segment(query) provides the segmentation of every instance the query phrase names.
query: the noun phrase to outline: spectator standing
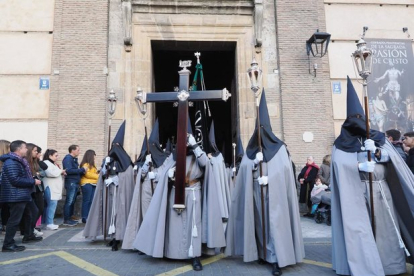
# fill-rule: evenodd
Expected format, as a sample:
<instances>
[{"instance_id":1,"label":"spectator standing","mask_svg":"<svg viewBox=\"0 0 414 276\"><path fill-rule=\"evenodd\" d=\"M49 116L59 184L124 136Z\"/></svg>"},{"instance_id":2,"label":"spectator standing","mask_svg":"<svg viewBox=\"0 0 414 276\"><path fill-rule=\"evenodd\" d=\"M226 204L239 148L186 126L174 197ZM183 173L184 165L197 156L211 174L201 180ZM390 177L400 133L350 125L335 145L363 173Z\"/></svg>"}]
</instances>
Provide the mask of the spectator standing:
<instances>
[{"instance_id":1,"label":"spectator standing","mask_svg":"<svg viewBox=\"0 0 414 276\"><path fill-rule=\"evenodd\" d=\"M1 179L0 192L0 202L9 204L10 212L10 217L7 224L5 236L2 249L3 252L14 252L26 250L24 246L18 246L15 244L14 237L22 217L25 219L25 235L22 241L23 243L34 242L42 240L42 237L36 237L33 232L33 228L31 228L31 218L32 220L29 204L32 200L31 194L35 186L41 184L41 180L34 179L28 163L25 157L27 153L26 142L17 139L10 144L10 153L0 157L0 161L4 162Z\"/></svg>"},{"instance_id":2,"label":"spectator standing","mask_svg":"<svg viewBox=\"0 0 414 276\"><path fill-rule=\"evenodd\" d=\"M315 179L318 173L319 169L320 168L316 165L312 156L307 157L307 162L301 172L298 176L298 179L301 185L299 201L301 203L306 203L308 207L308 212L303 216L308 217L313 217L313 216L309 211L310 208L312 203L311 204L310 196L312 190L315 183Z\"/></svg>"},{"instance_id":3,"label":"spectator standing","mask_svg":"<svg viewBox=\"0 0 414 276\"><path fill-rule=\"evenodd\" d=\"M395 129L390 129L390 130L385 131L386 137L391 144L392 142L392 144L404 161L406 161L407 157L407 155L404 150L403 144L401 140L401 133L399 130Z\"/></svg>"},{"instance_id":4,"label":"spectator standing","mask_svg":"<svg viewBox=\"0 0 414 276\"><path fill-rule=\"evenodd\" d=\"M318 176L323 184L329 187L330 183L330 171L331 155L326 155L323 159L323 163L322 163L318 172Z\"/></svg>"},{"instance_id":5,"label":"spectator standing","mask_svg":"<svg viewBox=\"0 0 414 276\"><path fill-rule=\"evenodd\" d=\"M408 147L409 148L407 157L406 162L411 171L414 173L414 132L408 132L404 134L404 139L403 141L404 145Z\"/></svg>"},{"instance_id":6,"label":"spectator standing","mask_svg":"<svg viewBox=\"0 0 414 276\"><path fill-rule=\"evenodd\" d=\"M82 193L82 223L86 223L88 217L89 211L91 207L95 192L96 186L99 176L99 174L95 164L95 160L96 156L95 151L91 150L87 150L84 155L80 166L86 170L86 172L81 178L80 182Z\"/></svg>"},{"instance_id":7,"label":"spectator standing","mask_svg":"<svg viewBox=\"0 0 414 276\"><path fill-rule=\"evenodd\" d=\"M58 152L52 149L48 149L45 153L43 159L44 162L47 166L44 179L43 179L45 187L44 198L45 196L46 207L44 213L46 229L51 230L55 230L59 228L59 226L54 224L54 217L58 201L58 200L62 199L63 182L64 182L63 176L67 173L61 169L57 163L58 157Z\"/></svg>"},{"instance_id":8,"label":"spectator standing","mask_svg":"<svg viewBox=\"0 0 414 276\"><path fill-rule=\"evenodd\" d=\"M44 190L43 183L39 184L41 185L36 185L36 186L32 194L32 199L33 199L29 205L32 212L32 219L31 226L35 235L37 236L41 236L44 234L35 228L37 222L44 210L44 198L43 194ZM39 149L36 145L31 143L27 143L27 152L26 159L28 163L33 176L36 179L41 180L39 161L38 157ZM24 231L24 226L20 229ZM24 223L24 221L21 222Z\"/></svg>"},{"instance_id":9,"label":"spectator standing","mask_svg":"<svg viewBox=\"0 0 414 276\"><path fill-rule=\"evenodd\" d=\"M63 162L63 168L66 172L65 182L66 198L64 206L64 225L71 226L75 226L78 222L72 219L72 217L74 214L74 206L75 200L79 187L80 180L82 175L85 174L86 170L85 168L79 168L78 158L80 151L79 145L71 145L68 149L69 153L64 157Z\"/></svg>"},{"instance_id":10,"label":"spectator standing","mask_svg":"<svg viewBox=\"0 0 414 276\"><path fill-rule=\"evenodd\" d=\"M9 207L7 203L0 203L1 217L0 232L3 231L5 231L6 226L9 216L10 216ZM10 142L6 140L0 140L0 156L7 154L10 152ZM4 163L0 161L0 179L1 181L1 176L3 164ZM1 186L1 182L0 184Z\"/></svg>"}]
</instances>

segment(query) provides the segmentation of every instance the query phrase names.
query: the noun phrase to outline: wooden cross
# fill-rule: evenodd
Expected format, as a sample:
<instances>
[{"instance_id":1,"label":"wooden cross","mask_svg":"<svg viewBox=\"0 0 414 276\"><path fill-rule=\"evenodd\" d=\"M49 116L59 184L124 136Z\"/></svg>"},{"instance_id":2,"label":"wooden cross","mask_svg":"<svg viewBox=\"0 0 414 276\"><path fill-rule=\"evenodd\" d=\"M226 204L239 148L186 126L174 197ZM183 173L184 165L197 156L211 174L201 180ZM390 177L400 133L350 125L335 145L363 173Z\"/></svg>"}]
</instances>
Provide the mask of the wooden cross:
<instances>
[{"instance_id":1,"label":"wooden cross","mask_svg":"<svg viewBox=\"0 0 414 276\"><path fill-rule=\"evenodd\" d=\"M191 61L180 61L179 66L183 68L183 69L179 71L179 92L166 92L148 93L140 91L137 92L136 100L143 104L150 102L154 103L171 102L178 102L177 142L176 146L177 152L176 161L175 184L175 198L173 208L180 214L185 208L185 192L186 160L187 137L188 115L188 101L220 100L226 101L231 95L227 89L219 90L214 90L194 91L188 92L191 72L186 68L191 66Z\"/></svg>"}]
</instances>

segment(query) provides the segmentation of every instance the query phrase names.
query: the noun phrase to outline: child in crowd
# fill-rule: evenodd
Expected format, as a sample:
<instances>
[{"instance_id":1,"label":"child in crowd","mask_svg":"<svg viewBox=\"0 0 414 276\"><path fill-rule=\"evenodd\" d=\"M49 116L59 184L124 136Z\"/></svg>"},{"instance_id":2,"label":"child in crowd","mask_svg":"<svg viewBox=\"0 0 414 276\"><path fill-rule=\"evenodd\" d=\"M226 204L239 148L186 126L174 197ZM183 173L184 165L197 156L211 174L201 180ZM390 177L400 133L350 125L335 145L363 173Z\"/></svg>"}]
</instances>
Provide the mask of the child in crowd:
<instances>
[{"instance_id":1,"label":"child in crowd","mask_svg":"<svg viewBox=\"0 0 414 276\"><path fill-rule=\"evenodd\" d=\"M315 214L316 210L318 206L321 201L321 198L324 193L325 190L328 189L328 186L324 184L323 185L321 179L318 175L315 179L315 184L311 192L311 199L313 206L312 204L311 214Z\"/></svg>"}]
</instances>

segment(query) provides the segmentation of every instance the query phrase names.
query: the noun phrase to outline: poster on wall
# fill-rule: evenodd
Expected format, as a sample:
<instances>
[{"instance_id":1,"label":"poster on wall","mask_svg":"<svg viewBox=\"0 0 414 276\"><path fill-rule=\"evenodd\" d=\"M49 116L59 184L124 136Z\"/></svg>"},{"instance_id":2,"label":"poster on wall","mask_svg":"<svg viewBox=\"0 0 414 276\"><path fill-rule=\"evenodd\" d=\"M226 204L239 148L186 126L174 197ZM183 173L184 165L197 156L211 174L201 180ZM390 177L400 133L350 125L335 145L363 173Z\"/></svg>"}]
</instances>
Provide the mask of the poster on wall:
<instances>
[{"instance_id":1,"label":"poster on wall","mask_svg":"<svg viewBox=\"0 0 414 276\"><path fill-rule=\"evenodd\" d=\"M372 74L369 78L368 89L371 128L384 132L390 129L398 129L403 134L410 131L414 131L414 62L412 40L370 39L366 39L367 45L373 50L373 57Z\"/></svg>"}]
</instances>

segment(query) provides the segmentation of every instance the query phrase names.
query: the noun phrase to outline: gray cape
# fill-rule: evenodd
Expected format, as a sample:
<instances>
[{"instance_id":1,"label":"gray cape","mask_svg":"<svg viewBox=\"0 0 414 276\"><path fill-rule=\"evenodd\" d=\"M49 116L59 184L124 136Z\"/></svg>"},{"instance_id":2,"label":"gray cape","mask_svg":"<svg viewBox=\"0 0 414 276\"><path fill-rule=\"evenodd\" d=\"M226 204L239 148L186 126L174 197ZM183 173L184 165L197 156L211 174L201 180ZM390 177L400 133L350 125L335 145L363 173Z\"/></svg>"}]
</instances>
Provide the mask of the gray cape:
<instances>
[{"instance_id":1,"label":"gray cape","mask_svg":"<svg viewBox=\"0 0 414 276\"><path fill-rule=\"evenodd\" d=\"M125 229L132 199L133 191L135 186L133 169L131 165L123 172L118 173L119 183L118 188L111 184L108 189L107 190L102 176L102 173L100 173L98 182L96 187L95 194L91 207L87 222L82 235L87 238L95 238L98 236L103 235L104 231L104 226L108 230L110 223L114 190L117 189L116 194L117 195L116 202L115 232L111 237L121 241L124 237ZM105 200L107 191L108 190L107 214L106 227L104 224Z\"/></svg>"},{"instance_id":2,"label":"gray cape","mask_svg":"<svg viewBox=\"0 0 414 276\"><path fill-rule=\"evenodd\" d=\"M305 255L299 212L295 180L293 176L291 161L287 153L286 147L283 145L272 159L267 163L268 173L269 208L268 211L269 217L265 220L268 226L270 238L267 245L274 247L270 250L274 250L277 257L277 261L280 267L295 264L302 261ZM246 154L242 160L236 179L235 189L232 198L229 222L227 232L227 246L225 252L226 256L235 255L243 255L244 262L249 262L259 259L258 244L259 240L256 240L255 225L261 219L255 216L253 180L253 160L250 160Z\"/></svg>"},{"instance_id":3,"label":"gray cape","mask_svg":"<svg viewBox=\"0 0 414 276\"><path fill-rule=\"evenodd\" d=\"M176 165L172 154L171 154L158 169L158 187L155 191L145 216L138 231L132 246L150 256L161 258L164 256L164 248L165 234L168 194L168 170Z\"/></svg>"},{"instance_id":4,"label":"gray cape","mask_svg":"<svg viewBox=\"0 0 414 276\"><path fill-rule=\"evenodd\" d=\"M227 171L227 176L229 185L229 189L230 199L232 195L235 187L236 177L235 175L233 178L234 173L233 171L233 167L230 167L226 169ZM231 200L230 202L230 207L231 205Z\"/></svg>"},{"instance_id":5,"label":"gray cape","mask_svg":"<svg viewBox=\"0 0 414 276\"><path fill-rule=\"evenodd\" d=\"M122 245L122 249L133 249L133 243L135 239L143 219L146 213L152 198L151 181L148 177L148 173L145 177L143 181L141 177L142 173L142 167L140 167L137 174L135 187L129 214L124 237ZM156 183L154 179L153 184L155 193ZM153 171L157 172L159 168L154 168Z\"/></svg>"},{"instance_id":6,"label":"gray cape","mask_svg":"<svg viewBox=\"0 0 414 276\"><path fill-rule=\"evenodd\" d=\"M230 199L228 178L223 157L221 153L215 157L211 157L205 168L205 174L203 188L203 200L202 223L203 228L202 231L202 243L206 244L208 248L220 248L226 246L225 235L225 229L226 223L222 220L227 221L229 216L229 209Z\"/></svg>"},{"instance_id":7,"label":"gray cape","mask_svg":"<svg viewBox=\"0 0 414 276\"><path fill-rule=\"evenodd\" d=\"M357 164L357 153L340 151L334 145L332 153L331 173L332 205L332 266L336 273L344 275L381 275L385 274L378 247L372 233L370 219L364 195L361 191L361 181ZM387 141L382 147L388 152L391 162L387 162L387 182L392 195L394 206L390 206L397 214L400 232L411 255L414 253L414 244L413 240L414 230L414 176L391 144ZM390 216L383 206L376 206L378 216ZM394 258L394 253L384 249L390 258ZM384 223L380 219L377 223Z\"/></svg>"}]
</instances>

